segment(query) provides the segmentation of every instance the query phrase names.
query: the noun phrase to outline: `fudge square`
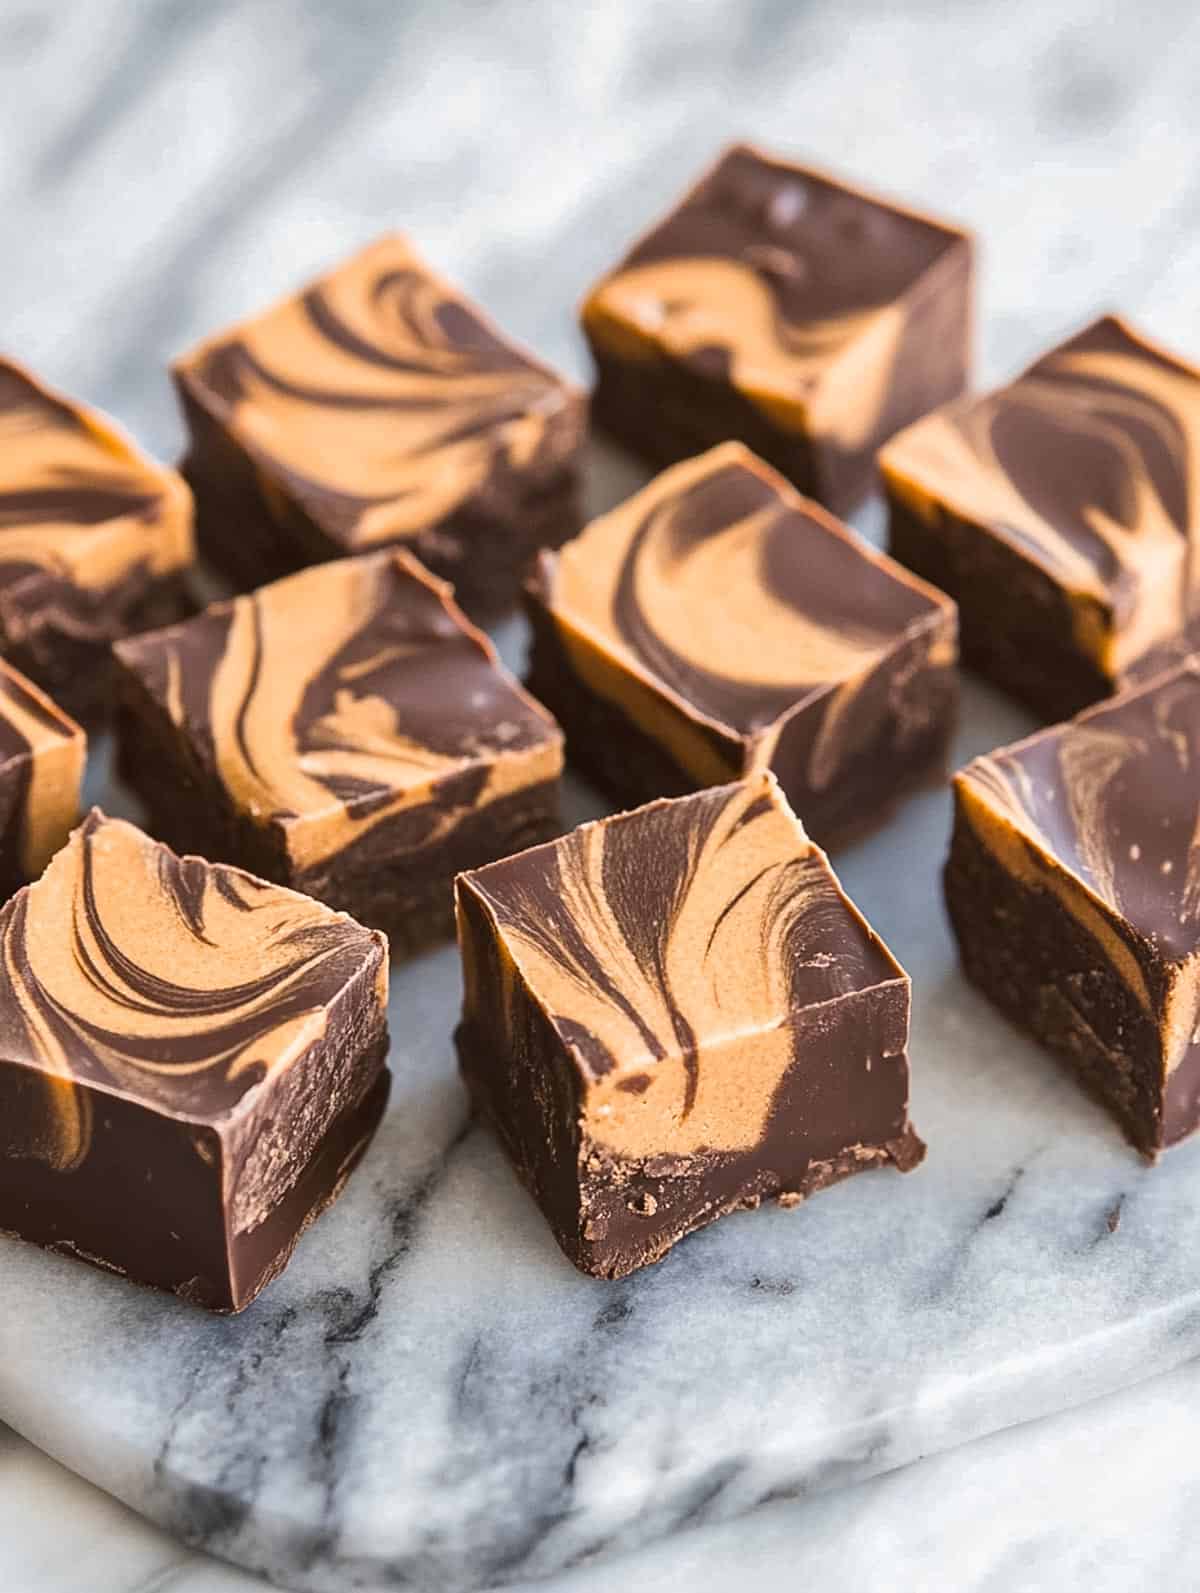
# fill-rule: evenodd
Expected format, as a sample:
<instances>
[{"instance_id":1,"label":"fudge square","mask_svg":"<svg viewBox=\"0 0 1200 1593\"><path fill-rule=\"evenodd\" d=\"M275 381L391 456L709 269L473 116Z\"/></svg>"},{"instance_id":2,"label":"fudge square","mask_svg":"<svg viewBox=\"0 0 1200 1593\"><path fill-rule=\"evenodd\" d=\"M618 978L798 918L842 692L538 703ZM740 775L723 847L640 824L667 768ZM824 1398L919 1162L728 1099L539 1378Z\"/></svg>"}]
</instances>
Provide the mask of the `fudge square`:
<instances>
[{"instance_id":1,"label":"fudge square","mask_svg":"<svg viewBox=\"0 0 1200 1593\"><path fill-rule=\"evenodd\" d=\"M1121 687L1145 657L1196 620L1199 603L1195 549L1200 532L1200 371L1153 345L1122 320L1107 315L1044 356L1007 388L950 405L892 439L880 461L890 508L890 552L953 596L961 607L963 660L1047 719L1061 719Z\"/></svg>"},{"instance_id":2,"label":"fudge square","mask_svg":"<svg viewBox=\"0 0 1200 1593\"><path fill-rule=\"evenodd\" d=\"M314 562L401 543L435 572L455 582L459 602L474 615L497 613L516 601L522 574L539 546L557 544L579 527L579 457L586 421L585 395L507 339L463 296L428 268L403 236L383 237L282 303L204 341L172 368L191 438L184 470L196 493L199 537L205 554L242 591Z\"/></svg>"},{"instance_id":3,"label":"fudge square","mask_svg":"<svg viewBox=\"0 0 1200 1593\"><path fill-rule=\"evenodd\" d=\"M476 1109L490 1122L565 1253L583 1271L612 1279L660 1258L685 1234L734 1209L756 1207L769 1196L788 1206L844 1176L884 1163L909 1171L925 1153L907 1118L909 979L844 894L824 855L806 836L771 775L765 775L585 825L565 837L458 879L458 912L465 981L464 1016L456 1036L462 1070Z\"/></svg>"},{"instance_id":4,"label":"fudge square","mask_svg":"<svg viewBox=\"0 0 1200 1593\"><path fill-rule=\"evenodd\" d=\"M666 219L646 233L587 296L580 314L598 369L593 411L599 425L655 465L669 464L730 437L747 443L807 493L840 512L852 508L873 484L875 451L890 434L963 390L968 380L972 299L972 245L963 231L869 196L809 169L738 144L727 151Z\"/></svg>"},{"instance_id":5,"label":"fudge square","mask_svg":"<svg viewBox=\"0 0 1200 1593\"><path fill-rule=\"evenodd\" d=\"M956 779L953 836L945 877L947 902L967 975L998 1007L1068 1064L1085 1088L1108 1107L1132 1143L1151 1159L1200 1125L1200 665L1194 661L1062 724L971 763Z\"/></svg>"},{"instance_id":6,"label":"fudge square","mask_svg":"<svg viewBox=\"0 0 1200 1593\"><path fill-rule=\"evenodd\" d=\"M78 819L87 745L84 731L41 691L11 666L0 660L0 901L7 900L22 885L37 877L52 857L65 844Z\"/></svg>"},{"instance_id":7,"label":"fudge square","mask_svg":"<svg viewBox=\"0 0 1200 1593\"><path fill-rule=\"evenodd\" d=\"M488 639L465 620L442 584L404 552L383 552L314 567L118 647L122 702L117 724L120 774L146 803L153 832L176 847L244 866L262 877L297 888L388 932L398 952L453 933L453 874L557 833L562 737L552 718L503 670Z\"/></svg>"},{"instance_id":8,"label":"fudge square","mask_svg":"<svg viewBox=\"0 0 1200 1593\"><path fill-rule=\"evenodd\" d=\"M0 1230L220 1311L239 1311L284 1268L303 1229L335 1198L371 1138L387 1098L386 1043L387 950L382 937L306 898L233 869L175 855L130 824L92 811L41 876L0 911Z\"/></svg>"},{"instance_id":9,"label":"fudge square","mask_svg":"<svg viewBox=\"0 0 1200 1593\"><path fill-rule=\"evenodd\" d=\"M181 477L147 458L105 417L47 388L23 367L0 357L0 653L85 723L105 716L111 683L110 646L116 638L179 618L189 607L184 574L193 561L192 500Z\"/></svg>"},{"instance_id":10,"label":"fudge square","mask_svg":"<svg viewBox=\"0 0 1200 1593\"><path fill-rule=\"evenodd\" d=\"M526 596L534 636L528 684L566 729L570 759L625 806L681 793L771 767L811 835L828 847L870 826L912 788L941 776L957 710L956 617L952 602L873 550L736 442L672 468L555 554L543 554Z\"/></svg>"}]
</instances>

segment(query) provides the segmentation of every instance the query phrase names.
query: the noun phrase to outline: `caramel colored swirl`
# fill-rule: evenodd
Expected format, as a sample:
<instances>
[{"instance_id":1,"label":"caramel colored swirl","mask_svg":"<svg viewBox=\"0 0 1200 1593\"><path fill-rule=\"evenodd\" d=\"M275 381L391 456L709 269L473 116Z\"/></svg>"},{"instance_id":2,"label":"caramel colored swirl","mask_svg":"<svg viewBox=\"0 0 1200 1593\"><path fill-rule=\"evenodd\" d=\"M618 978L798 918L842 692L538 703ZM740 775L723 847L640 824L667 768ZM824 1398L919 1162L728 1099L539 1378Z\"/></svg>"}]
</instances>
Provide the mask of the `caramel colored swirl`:
<instances>
[{"instance_id":1,"label":"caramel colored swirl","mask_svg":"<svg viewBox=\"0 0 1200 1593\"><path fill-rule=\"evenodd\" d=\"M19 672L0 660L0 882L12 889L37 876L66 840L78 817L80 789L84 770L86 739L83 730Z\"/></svg>"},{"instance_id":2,"label":"caramel colored swirl","mask_svg":"<svg viewBox=\"0 0 1200 1593\"><path fill-rule=\"evenodd\" d=\"M821 787L837 764L832 745L850 726L856 697L897 642L938 618L942 608L928 589L860 544L820 507L803 499L740 444L729 443L663 473L643 491L594 523L558 553L544 559L546 598L575 669L598 691L620 702L649 735L671 734L666 720L648 713L636 689L639 682L665 693L688 716L748 738L755 766L770 762L782 720L818 695L828 695L827 735L817 738L810 779ZM682 738L672 752L700 780L711 778L702 741Z\"/></svg>"},{"instance_id":3,"label":"caramel colored swirl","mask_svg":"<svg viewBox=\"0 0 1200 1593\"><path fill-rule=\"evenodd\" d=\"M65 585L102 593L139 570L159 577L185 567L193 559L191 495L180 477L145 458L109 421L45 388L18 365L0 359L0 583L11 584L36 575Z\"/></svg>"},{"instance_id":4,"label":"caramel colored swirl","mask_svg":"<svg viewBox=\"0 0 1200 1593\"><path fill-rule=\"evenodd\" d=\"M239 811L261 825L279 825L294 863L301 867L317 864L402 812L427 804L436 809L414 838L425 843L485 802L559 774L562 740L552 720L500 666L490 642L458 613L446 588L405 553L382 553L320 565L213 608L189 622L119 645L118 654L204 757Z\"/></svg>"},{"instance_id":5,"label":"caramel colored swirl","mask_svg":"<svg viewBox=\"0 0 1200 1593\"><path fill-rule=\"evenodd\" d=\"M1013 384L981 399L958 402L918 422L886 447L880 461L893 490L926 516L940 504L1012 545L1076 597L1076 640L1084 652L1114 676L1161 638L1180 630L1200 602L1200 567L1194 548L1200 533L1200 373L1154 347L1120 320L1104 318L1043 358Z\"/></svg>"},{"instance_id":6,"label":"caramel colored swirl","mask_svg":"<svg viewBox=\"0 0 1200 1593\"><path fill-rule=\"evenodd\" d=\"M89 1084L203 1123L227 1113L272 1070L286 1068L324 1034L328 1005L364 970L386 995L386 954L379 937L301 895L259 881L238 870L177 856L129 824L92 812L37 882L0 911L3 999L0 1003L0 1045L7 1060L39 1075L49 1098L39 1142L24 1149L66 1170L88 1153L90 1092L74 1086Z\"/></svg>"},{"instance_id":7,"label":"caramel colored swirl","mask_svg":"<svg viewBox=\"0 0 1200 1593\"><path fill-rule=\"evenodd\" d=\"M802 429L817 380L852 343L868 338L873 356L856 374L858 435L840 437L847 447L864 443L881 411L907 314L900 301L959 235L923 218L865 197L810 171L768 158L756 150L739 146L729 150L664 223L639 241L618 268L593 289L582 309L585 323L594 340L625 359L668 357L705 375L723 377L767 410L777 425Z\"/></svg>"},{"instance_id":8,"label":"caramel colored swirl","mask_svg":"<svg viewBox=\"0 0 1200 1593\"><path fill-rule=\"evenodd\" d=\"M571 388L511 343L444 281L432 273L400 235L383 237L300 293L191 352L174 367L180 380L252 454L264 476L277 482L327 529L352 548L403 538L437 524L484 490L496 471L509 469L534 475L557 467L563 449L549 445L552 428L577 425Z\"/></svg>"},{"instance_id":9,"label":"caramel colored swirl","mask_svg":"<svg viewBox=\"0 0 1200 1593\"><path fill-rule=\"evenodd\" d=\"M814 1006L854 999L855 994L905 977L845 897L822 852L807 839L770 775L581 827L561 842L533 849L463 879L462 888L476 895L494 922L512 964L507 977L531 990L589 1075L588 1132L597 1145L634 1157L747 1148L761 1139L779 1083L791 1067L805 1064L795 1027Z\"/></svg>"}]
</instances>

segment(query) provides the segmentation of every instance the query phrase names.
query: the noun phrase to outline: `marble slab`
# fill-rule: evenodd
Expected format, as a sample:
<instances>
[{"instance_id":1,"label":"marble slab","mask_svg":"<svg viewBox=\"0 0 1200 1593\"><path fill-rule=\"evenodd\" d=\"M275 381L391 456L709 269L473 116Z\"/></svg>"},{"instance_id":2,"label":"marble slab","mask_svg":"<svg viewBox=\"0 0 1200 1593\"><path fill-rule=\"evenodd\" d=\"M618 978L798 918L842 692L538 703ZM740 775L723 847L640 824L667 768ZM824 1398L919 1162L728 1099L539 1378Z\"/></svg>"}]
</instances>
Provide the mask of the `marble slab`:
<instances>
[{"instance_id":1,"label":"marble slab","mask_svg":"<svg viewBox=\"0 0 1200 1593\"><path fill-rule=\"evenodd\" d=\"M936 792L911 805L886 835L838 859L847 884L916 978L914 1115L932 1150L917 1176L867 1175L798 1210L733 1218L685 1244L662 1267L615 1287L574 1277L485 1134L469 1127L448 1044L458 973L448 950L415 963L396 984L396 1096L384 1131L345 1199L308 1237L288 1275L244 1319L219 1323L10 1243L0 1249L0 1418L185 1540L304 1588L464 1588L525 1580L865 1475L1136 1380L1200 1350L1200 1147L1185 1147L1147 1173L1094 1109L962 987L936 899L947 802ZM729 136L752 134L972 223L984 233L982 373L992 380L1110 302L1196 355L1200 348L1200 178L1185 152L1200 135L1194 68L1200 23L1192 0L1164 0L1132 22L1093 0L1010 0L1002 7L668 0L569 8L544 0L482 8L462 0L398 7L192 6L133 0L107 8L102 37L73 5L19 0L0 15L0 200L6 224L0 311L5 343L54 378L113 409L166 456L179 444L162 365L169 354L383 227L400 224L542 353L583 372L570 310L582 287ZM1026 727L1014 710L973 687L959 755L980 751ZM595 501L609 501L623 482L598 471Z\"/></svg>"}]
</instances>

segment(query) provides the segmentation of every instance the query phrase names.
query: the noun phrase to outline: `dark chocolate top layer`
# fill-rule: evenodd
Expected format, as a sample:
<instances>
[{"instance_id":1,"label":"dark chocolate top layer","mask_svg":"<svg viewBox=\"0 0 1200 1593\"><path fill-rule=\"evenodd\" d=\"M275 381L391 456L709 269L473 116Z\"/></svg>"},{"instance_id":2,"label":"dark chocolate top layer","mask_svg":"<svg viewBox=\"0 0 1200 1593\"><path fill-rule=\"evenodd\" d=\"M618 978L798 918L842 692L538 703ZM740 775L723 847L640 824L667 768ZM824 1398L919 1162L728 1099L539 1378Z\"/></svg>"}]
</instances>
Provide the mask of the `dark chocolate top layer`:
<instances>
[{"instance_id":1,"label":"dark chocolate top layer","mask_svg":"<svg viewBox=\"0 0 1200 1593\"><path fill-rule=\"evenodd\" d=\"M561 735L552 719L502 667L489 640L454 607L448 586L431 578L408 554L385 552L319 565L209 609L187 622L119 644L117 654L182 732L239 810L262 824L280 824L297 865L317 864L384 821L419 808L425 815L412 834L414 844L434 839L470 811L516 789L557 777L562 764Z\"/></svg>"},{"instance_id":2,"label":"dark chocolate top layer","mask_svg":"<svg viewBox=\"0 0 1200 1593\"><path fill-rule=\"evenodd\" d=\"M91 1128L88 1098L76 1085L85 1082L190 1121L211 1122L229 1114L256 1086L285 1069L324 1035L330 1004L358 977L374 983L380 1001L386 1000L387 954L383 938L305 896L260 881L239 870L176 855L131 825L93 810L43 875L0 910L0 1055L39 1074L45 1095L42 1140L31 1152L63 1169L85 1155Z\"/></svg>"},{"instance_id":3,"label":"dark chocolate top layer","mask_svg":"<svg viewBox=\"0 0 1200 1593\"><path fill-rule=\"evenodd\" d=\"M1185 958L1200 949L1200 664L1190 663L1148 684L1086 711L1075 720L973 761L958 777L989 810L1076 877L1138 932L1156 943L1168 957Z\"/></svg>"},{"instance_id":4,"label":"dark chocolate top layer","mask_svg":"<svg viewBox=\"0 0 1200 1593\"><path fill-rule=\"evenodd\" d=\"M584 321L607 341L605 326L649 341L705 374L722 375L753 396L797 396L819 376L824 366L879 315L891 309L964 234L952 228L868 196L809 169L740 145L730 148L663 222L645 234L588 298Z\"/></svg>"},{"instance_id":5,"label":"dark chocolate top layer","mask_svg":"<svg viewBox=\"0 0 1200 1593\"><path fill-rule=\"evenodd\" d=\"M825 856L806 836L770 774L583 825L566 837L460 877L460 887L480 899L513 966L591 1078L632 1074L670 1060L681 1061L691 1076L690 1101L697 1091L705 1054L758 1033L768 1048L771 1035L790 1029L803 1011L906 977L842 892Z\"/></svg>"},{"instance_id":6,"label":"dark chocolate top layer","mask_svg":"<svg viewBox=\"0 0 1200 1593\"><path fill-rule=\"evenodd\" d=\"M1176 631L1197 608L1200 570L1195 551L1200 529L1200 371L1154 346L1121 319L1104 317L1043 357L1015 382L984 397L960 401L920 420L885 447L880 462L893 489L920 509L939 504L990 529L1072 592L1108 610L1128 638L1111 656L1118 668L1161 636ZM1099 633L1079 637L1087 650L1100 656L1104 640Z\"/></svg>"},{"instance_id":7,"label":"dark chocolate top layer","mask_svg":"<svg viewBox=\"0 0 1200 1593\"><path fill-rule=\"evenodd\" d=\"M498 474L515 471L535 482L558 472L583 438L582 395L503 336L487 318L425 264L404 237L389 234L286 300L201 344L175 363L175 376L197 401L214 414L324 530L351 550L417 535L485 493Z\"/></svg>"},{"instance_id":8,"label":"dark chocolate top layer","mask_svg":"<svg viewBox=\"0 0 1200 1593\"><path fill-rule=\"evenodd\" d=\"M628 501L594 522L556 554L543 555L543 597L563 627L580 633L626 667L669 692L689 710L748 737L763 731L815 694L841 687L849 700L883 656L906 636L948 611L950 601L862 543L826 511L804 498L739 443L727 443L667 471Z\"/></svg>"},{"instance_id":9,"label":"dark chocolate top layer","mask_svg":"<svg viewBox=\"0 0 1200 1593\"><path fill-rule=\"evenodd\" d=\"M101 594L135 573L164 575L190 564L193 554L191 497L181 478L142 455L106 418L47 389L19 365L0 358L0 588L35 580Z\"/></svg>"}]
</instances>

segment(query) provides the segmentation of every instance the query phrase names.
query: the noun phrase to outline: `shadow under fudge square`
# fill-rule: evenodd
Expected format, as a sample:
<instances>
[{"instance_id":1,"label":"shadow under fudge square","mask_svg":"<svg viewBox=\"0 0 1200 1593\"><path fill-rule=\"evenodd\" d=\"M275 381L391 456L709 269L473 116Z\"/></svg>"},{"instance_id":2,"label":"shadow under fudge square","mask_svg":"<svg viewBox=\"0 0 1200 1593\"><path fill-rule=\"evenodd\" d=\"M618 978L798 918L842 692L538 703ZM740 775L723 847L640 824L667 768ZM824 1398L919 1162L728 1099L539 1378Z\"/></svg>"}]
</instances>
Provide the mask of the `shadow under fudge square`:
<instances>
[{"instance_id":1,"label":"shadow under fudge square","mask_svg":"<svg viewBox=\"0 0 1200 1593\"><path fill-rule=\"evenodd\" d=\"M11 666L0 660L0 901L6 901L21 886L36 878L53 856L64 845L79 816L87 743L85 732L48 697Z\"/></svg>"},{"instance_id":2,"label":"shadow under fudge square","mask_svg":"<svg viewBox=\"0 0 1200 1593\"><path fill-rule=\"evenodd\" d=\"M973 247L966 233L754 148L738 144L728 149L664 220L648 230L588 294L580 314L598 369L592 412L599 426L655 466L670 464L729 438L746 443L806 493L842 513L854 507L874 483L876 449L895 431L964 390L970 370Z\"/></svg>"},{"instance_id":3,"label":"shadow under fudge square","mask_svg":"<svg viewBox=\"0 0 1200 1593\"><path fill-rule=\"evenodd\" d=\"M1155 345L1121 319L1107 315L1043 356L1010 385L931 414L892 440L879 457L890 508L889 549L896 558L949 593L960 606L963 660L1048 720L1061 719L1155 670L1155 659L1200 615L1200 492L1200 370Z\"/></svg>"},{"instance_id":4,"label":"shadow under fudge square","mask_svg":"<svg viewBox=\"0 0 1200 1593\"><path fill-rule=\"evenodd\" d=\"M773 1198L788 1206L850 1174L885 1163L909 1171L925 1151L907 1118L909 979L842 891L823 853L810 842L769 774L760 777L590 823L559 840L460 877L457 887L465 1003L456 1041L463 1074L477 1111L489 1122L569 1259L584 1272L613 1279L659 1259L683 1236L729 1212Z\"/></svg>"},{"instance_id":5,"label":"shadow under fudge square","mask_svg":"<svg viewBox=\"0 0 1200 1593\"><path fill-rule=\"evenodd\" d=\"M0 653L85 724L102 720L108 711L111 683L110 646L115 639L177 619L191 607L184 576L194 559L192 496L181 477L145 456L109 419L47 387L17 363L0 358Z\"/></svg>"},{"instance_id":6,"label":"shadow under fudge square","mask_svg":"<svg viewBox=\"0 0 1200 1593\"><path fill-rule=\"evenodd\" d=\"M1062 724L972 762L956 777L953 837L945 875L946 896L966 975L1011 1018L1055 1053L1111 1112L1133 1144L1150 1158L1196 1130L1200 1117L1200 665L1194 661Z\"/></svg>"},{"instance_id":7,"label":"shadow under fudge square","mask_svg":"<svg viewBox=\"0 0 1200 1593\"><path fill-rule=\"evenodd\" d=\"M401 544L454 585L460 606L476 617L498 614L516 602L521 578L538 547L557 545L579 526L579 460L586 424L586 395L505 337L478 308L428 267L404 237L384 236L287 299L204 341L175 362L172 370L191 438L183 469L196 494L198 532L205 556L240 590L249 590L310 563Z\"/></svg>"},{"instance_id":8,"label":"shadow under fudge square","mask_svg":"<svg viewBox=\"0 0 1200 1593\"><path fill-rule=\"evenodd\" d=\"M564 726L571 761L620 803L629 805L729 781L763 768L772 768L810 834L823 846L833 846L873 826L913 789L945 776L946 747L957 717L956 620L954 603L866 544L736 442L671 468L556 553L543 554L526 592L533 633L529 685Z\"/></svg>"},{"instance_id":9,"label":"shadow under fudge square","mask_svg":"<svg viewBox=\"0 0 1200 1593\"><path fill-rule=\"evenodd\" d=\"M450 590L404 552L386 552L320 565L208 609L187 622L119 646L120 706L117 723L120 773L146 804L153 832L174 846L242 866L263 877L301 890L390 934L395 952L411 951L453 932L453 875L558 833L562 735L552 718L502 667L488 638L467 621L451 600Z\"/></svg>"},{"instance_id":10,"label":"shadow under fudge square","mask_svg":"<svg viewBox=\"0 0 1200 1593\"><path fill-rule=\"evenodd\" d=\"M308 898L197 857L179 857L132 826L93 810L40 877L0 911L0 1231L222 1312L241 1310L284 1269L303 1230L337 1195L368 1144L387 1102L387 949L383 938Z\"/></svg>"}]
</instances>

